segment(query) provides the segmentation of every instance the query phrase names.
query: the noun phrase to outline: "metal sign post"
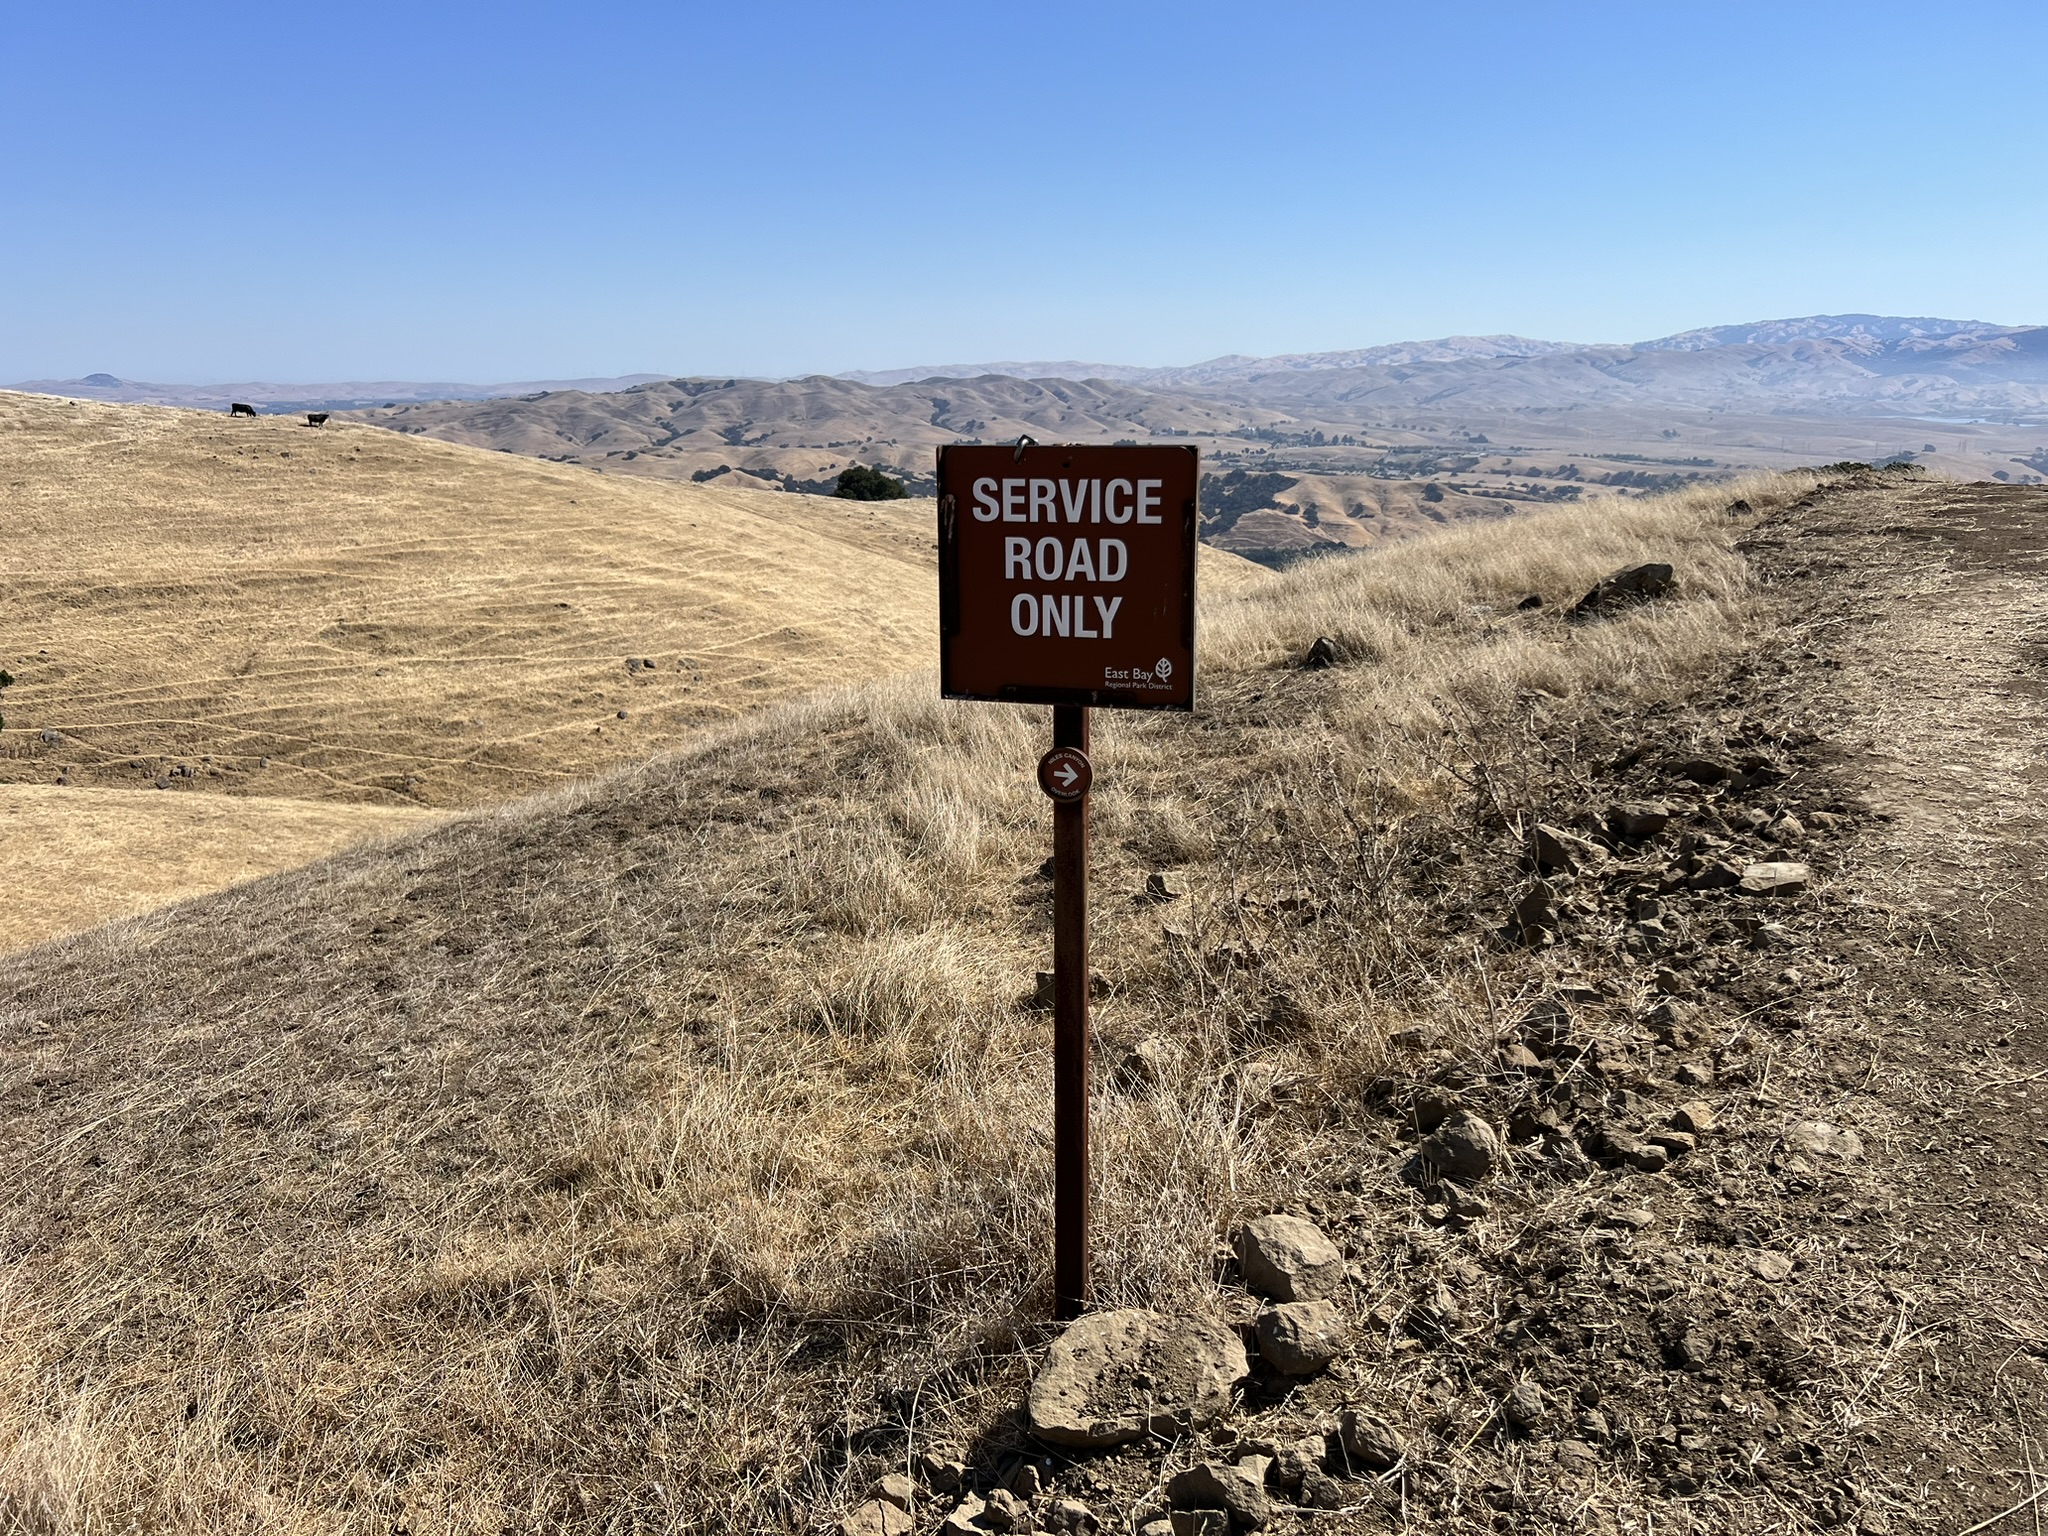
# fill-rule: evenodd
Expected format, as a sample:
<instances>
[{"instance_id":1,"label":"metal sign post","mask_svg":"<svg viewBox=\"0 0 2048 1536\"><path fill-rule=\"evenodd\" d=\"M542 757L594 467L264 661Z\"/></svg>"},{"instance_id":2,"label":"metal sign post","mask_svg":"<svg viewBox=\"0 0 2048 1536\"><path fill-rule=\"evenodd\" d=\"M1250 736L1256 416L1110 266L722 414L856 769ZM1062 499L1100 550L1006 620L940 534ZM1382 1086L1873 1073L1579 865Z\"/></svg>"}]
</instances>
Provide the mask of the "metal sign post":
<instances>
[{"instance_id":1,"label":"metal sign post","mask_svg":"<svg viewBox=\"0 0 2048 1536\"><path fill-rule=\"evenodd\" d=\"M1092 782L1089 707L1190 710L1194 707L1194 590L1198 533L1198 456L1191 446L1038 446L941 448L938 464L942 693L946 698L1052 704L1055 742L1038 764L1038 785L1054 803L1054 1269L1056 1314L1064 1320L1085 1311L1090 1291L1090 969L1088 907L1088 798Z\"/></svg>"}]
</instances>

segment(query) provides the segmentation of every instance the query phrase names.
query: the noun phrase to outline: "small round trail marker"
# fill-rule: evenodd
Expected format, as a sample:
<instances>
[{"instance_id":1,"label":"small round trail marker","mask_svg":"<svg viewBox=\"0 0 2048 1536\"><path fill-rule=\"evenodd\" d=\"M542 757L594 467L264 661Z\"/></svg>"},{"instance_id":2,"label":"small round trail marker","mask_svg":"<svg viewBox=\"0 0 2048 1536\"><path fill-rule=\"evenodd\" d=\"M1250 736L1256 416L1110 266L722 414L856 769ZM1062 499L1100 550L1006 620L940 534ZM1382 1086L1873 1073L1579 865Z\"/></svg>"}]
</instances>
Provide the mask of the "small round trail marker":
<instances>
[{"instance_id":1,"label":"small round trail marker","mask_svg":"<svg viewBox=\"0 0 2048 1536\"><path fill-rule=\"evenodd\" d=\"M1038 782L1043 792L1057 803L1075 803L1087 797L1092 781L1092 766L1085 752L1069 747L1059 747L1047 752L1038 765Z\"/></svg>"}]
</instances>

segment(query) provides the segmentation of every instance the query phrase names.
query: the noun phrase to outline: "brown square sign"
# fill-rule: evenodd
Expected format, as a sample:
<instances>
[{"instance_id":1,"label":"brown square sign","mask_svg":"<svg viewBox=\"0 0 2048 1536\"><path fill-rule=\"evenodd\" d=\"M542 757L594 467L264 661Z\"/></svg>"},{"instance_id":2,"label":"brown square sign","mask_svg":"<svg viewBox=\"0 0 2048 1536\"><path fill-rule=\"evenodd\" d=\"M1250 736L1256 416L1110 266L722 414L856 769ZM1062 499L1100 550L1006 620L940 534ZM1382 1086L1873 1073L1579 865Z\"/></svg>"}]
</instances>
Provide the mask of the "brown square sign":
<instances>
[{"instance_id":1,"label":"brown square sign","mask_svg":"<svg viewBox=\"0 0 2048 1536\"><path fill-rule=\"evenodd\" d=\"M1193 446L1026 445L941 447L938 458L942 694L947 698L1125 708L1192 710L1194 701L1198 454Z\"/></svg>"}]
</instances>

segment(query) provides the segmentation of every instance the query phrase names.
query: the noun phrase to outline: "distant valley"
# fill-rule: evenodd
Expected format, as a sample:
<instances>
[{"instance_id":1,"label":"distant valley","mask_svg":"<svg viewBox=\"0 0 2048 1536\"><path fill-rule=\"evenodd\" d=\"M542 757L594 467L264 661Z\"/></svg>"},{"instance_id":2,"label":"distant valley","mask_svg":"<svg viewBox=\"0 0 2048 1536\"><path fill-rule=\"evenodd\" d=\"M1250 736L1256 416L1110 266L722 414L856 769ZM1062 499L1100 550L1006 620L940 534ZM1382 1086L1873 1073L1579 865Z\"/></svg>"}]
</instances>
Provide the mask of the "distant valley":
<instances>
[{"instance_id":1,"label":"distant valley","mask_svg":"<svg viewBox=\"0 0 2048 1536\"><path fill-rule=\"evenodd\" d=\"M1597 495L1640 495L1750 471L1843 461L1912 461L1953 478L2027 484L2048 476L2048 327L1850 314L1704 328L1625 346L1590 346L1512 336L1454 337L1334 352L1215 359L1159 369L1083 361L970 363L789 379L629 377L491 386L412 384L166 386L134 384L105 375L19 386L37 392L222 409L231 397L267 410L330 409L391 430L624 475L768 490L823 493L849 465L877 465L928 494L937 446L959 441L1190 439L1204 453L1206 538L1266 564L1368 545L1438 525Z\"/></svg>"},{"instance_id":2,"label":"distant valley","mask_svg":"<svg viewBox=\"0 0 2048 1536\"><path fill-rule=\"evenodd\" d=\"M935 448L956 441L1189 438L1203 450L1205 537L1222 547L1274 565L1328 550L1363 547L1428 527L1592 495L1649 493L1753 470L1842 461L1912 461L1956 478L2032 483L2048 471L2048 329L1850 314L1693 331L1627 347L1588 347L1505 336L1451 338L1345 352L1218 360L1154 370L1083 363L996 363L788 380L672 379L605 393L566 391L481 402L404 403L362 411L359 419L397 430L627 474L816 492L852 463L880 465L928 492Z\"/></svg>"}]
</instances>

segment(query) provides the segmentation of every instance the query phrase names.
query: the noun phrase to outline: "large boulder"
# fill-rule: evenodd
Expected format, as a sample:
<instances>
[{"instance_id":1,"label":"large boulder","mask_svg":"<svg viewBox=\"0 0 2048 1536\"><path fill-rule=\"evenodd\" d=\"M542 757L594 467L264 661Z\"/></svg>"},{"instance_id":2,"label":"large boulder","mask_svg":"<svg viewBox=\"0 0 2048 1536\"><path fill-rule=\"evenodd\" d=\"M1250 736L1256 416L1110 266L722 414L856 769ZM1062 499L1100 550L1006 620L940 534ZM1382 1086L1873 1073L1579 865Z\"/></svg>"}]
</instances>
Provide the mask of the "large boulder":
<instances>
[{"instance_id":1,"label":"large boulder","mask_svg":"<svg viewBox=\"0 0 2048 1536\"><path fill-rule=\"evenodd\" d=\"M1145 1310L1129 1309L1090 1315L1072 1322L1056 1341L1029 1389L1027 1408L1033 1432L1051 1443L1086 1448L1113 1446L1153 1435L1171 1439L1212 1422L1230 1406L1232 1388L1250 1372L1244 1346L1235 1331L1205 1319L1168 1317Z\"/></svg>"},{"instance_id":2,"label":"large boulder","mask_svg":"<svg viewBox=\"0 0 2048 1536\"><path fill-rule=\"evenodd\" d=\"M1243 1279L1252 1290L1275 1301L1289 1302L1325 1299L1342 1285L1345 1271L1343 1255L1316 1225L1300 1217L1276 1213L1247 1222L1238 1234L1235 1249Z\"/></svg>"}]
</instances>

